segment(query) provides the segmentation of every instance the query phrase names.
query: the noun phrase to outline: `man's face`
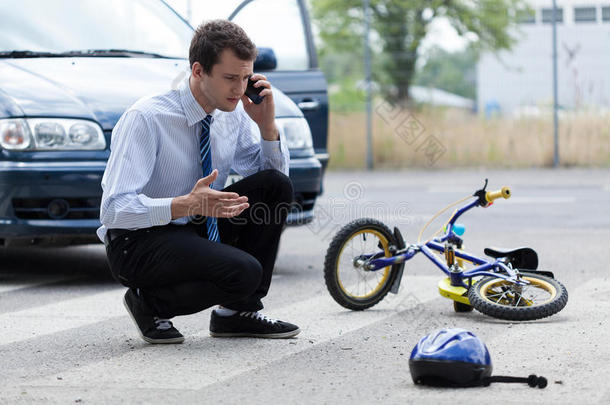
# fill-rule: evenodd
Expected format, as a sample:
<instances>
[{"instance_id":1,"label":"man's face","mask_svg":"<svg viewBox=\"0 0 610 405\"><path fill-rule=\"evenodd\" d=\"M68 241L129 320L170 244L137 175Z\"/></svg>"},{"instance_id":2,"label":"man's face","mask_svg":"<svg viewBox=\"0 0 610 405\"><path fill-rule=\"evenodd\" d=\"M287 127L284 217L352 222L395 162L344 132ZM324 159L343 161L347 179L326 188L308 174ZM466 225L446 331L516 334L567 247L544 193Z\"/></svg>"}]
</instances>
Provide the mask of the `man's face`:
<instances>
[{"instance_id":1,"label":"man's face","mask_svg":"<svg viewBox=\"0 0 610 405\"><path fill-rule=\"evenodd\" d=\"M209 75L204 72L200 75L199 89L203 96L207 107L229 112L235 109L240 99L244 94L247 86L248 79L253 73L253 61L246 61L238 58L231 49L226 49L221 53L218 64L213 65L212 70Z\"/></svg>"}]
</instances>

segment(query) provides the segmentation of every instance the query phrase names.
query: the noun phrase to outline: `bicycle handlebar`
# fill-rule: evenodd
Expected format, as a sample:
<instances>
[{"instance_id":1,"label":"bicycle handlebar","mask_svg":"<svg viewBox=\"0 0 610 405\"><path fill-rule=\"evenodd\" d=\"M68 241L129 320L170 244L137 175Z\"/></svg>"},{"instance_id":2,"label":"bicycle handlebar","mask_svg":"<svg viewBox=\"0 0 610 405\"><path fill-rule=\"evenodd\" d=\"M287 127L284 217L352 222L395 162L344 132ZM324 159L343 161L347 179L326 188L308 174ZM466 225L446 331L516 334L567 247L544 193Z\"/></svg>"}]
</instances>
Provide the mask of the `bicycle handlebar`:
<instances>
[{"instance_id":1,"label":"bicycle handlebar","mask_svg":"<svg viewBox=\"0 0 610 405\"><path fill-rule=\"evenodd\" d=\"M491 191L486 192L485 196L486 202L490 203L499 198L503 198L506 199L510 198L511 194L511 192L510 188L505 186L501 190Z\"/></svg>"},{"instance_id":2,"label":"bicycle handlebar","mask_svg":"<svg viewBox=\"0 0 610 405\"><path fill-rule=\"evenodd\" d=\"M473 195L477 200L472 202L461 208L455 211L445 225L450 224L453 226L458 218L467 211L476 206L488 207L496 199L500 198L509 199L512 193L510 188L506 186L499 190L493 191L486 191L487 184L487 180L486 178L484 187L476 191ZM418 238L418 245L420 242L424 231L437 217L450 208L463 202L472 197L468 196L451 204L436 213L421 229ZM441 241L444 241L449 235L448 231ZM431 240L434 236L424 243L424 244Z\"/></svg>"}]
</instances>

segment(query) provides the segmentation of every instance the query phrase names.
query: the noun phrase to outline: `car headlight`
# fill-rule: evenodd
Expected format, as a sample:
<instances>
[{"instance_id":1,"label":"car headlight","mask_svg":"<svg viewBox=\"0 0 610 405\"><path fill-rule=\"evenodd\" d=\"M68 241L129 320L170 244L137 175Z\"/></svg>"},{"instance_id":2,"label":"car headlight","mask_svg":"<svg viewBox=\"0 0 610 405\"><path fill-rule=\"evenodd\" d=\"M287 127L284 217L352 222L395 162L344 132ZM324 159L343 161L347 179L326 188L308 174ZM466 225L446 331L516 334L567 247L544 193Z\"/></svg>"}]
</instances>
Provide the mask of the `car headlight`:
<instances>
[{"instance_id":1,"label":"car headlight","mask_svg":"<svg viewBox=\"0 0 610 405\"><path fill-rule=\"evenodd\" d=\"M311 132L308 124L306 118L279 118L275 121L282 129L289 149L305 149L313 147Z\"/></svg>"},{"instance_id":2,"label":"car headlight","mask_svg":"<svg viewBox=\"0 0 610 405\"><path fill-rule=\"evenodd\" d=\"M101 127L92 121L73 119L37 118L35 119L0 119L0 146L6 150L23 151L50 150L102 150L106 148L106 142Z\"/></svg>"}]
</instances>

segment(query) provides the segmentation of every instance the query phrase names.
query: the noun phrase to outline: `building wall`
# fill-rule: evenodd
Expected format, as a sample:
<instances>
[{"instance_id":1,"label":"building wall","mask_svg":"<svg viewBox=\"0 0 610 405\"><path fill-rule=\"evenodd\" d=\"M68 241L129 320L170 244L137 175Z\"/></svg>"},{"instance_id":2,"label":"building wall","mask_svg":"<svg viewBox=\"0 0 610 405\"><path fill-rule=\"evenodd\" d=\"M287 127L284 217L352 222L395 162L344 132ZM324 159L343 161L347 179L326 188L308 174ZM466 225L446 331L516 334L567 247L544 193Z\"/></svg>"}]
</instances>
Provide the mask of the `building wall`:
<instances>
[{"instance_id":1,"label":"building wall","mask_svg":"<svg viewBox=\"0 0 610 405\"><path fill-rule=\"evenodd\" d=\"M552 24L542 22L542 8L551 8L551 1L532 1L532 7L536 10L535 23L519 25L517 35L520 39L517 45L509 52L502 52L497 55L483 54L477 66L477 75L478 105L479 111L491 113L498 112L505 115L514 115L526 112L537 113L551 107L553 99L552 64ZM596 3L589 1L558 1L558 7L563 8L563 23L557 24L559 102L562 108L573 109L610 108L610 15L607 21L602 21L602 7L608 7L610 12L610 2ZM574 7L595 6L597 11L597 18L595 22L584 22L578 23L574 21Z\"/></svg>"}]
</instances>

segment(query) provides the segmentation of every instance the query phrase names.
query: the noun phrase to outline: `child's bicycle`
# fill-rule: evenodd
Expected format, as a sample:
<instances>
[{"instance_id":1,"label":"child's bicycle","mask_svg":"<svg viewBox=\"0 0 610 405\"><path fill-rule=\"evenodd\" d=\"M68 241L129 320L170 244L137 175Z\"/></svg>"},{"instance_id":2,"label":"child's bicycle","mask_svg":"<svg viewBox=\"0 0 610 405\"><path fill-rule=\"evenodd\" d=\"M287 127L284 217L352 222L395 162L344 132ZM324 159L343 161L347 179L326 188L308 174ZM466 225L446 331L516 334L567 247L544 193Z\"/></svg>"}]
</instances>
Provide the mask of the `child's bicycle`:
<instances>
[{"instance_id":1,"label":"child's bicycle","mask_svg":"<svg viewBox=\"0 0 610 405\"><path fill-rule=\"evenodd\" d=\"M421 252L448 276L438 283L439 294L453 300L455 312L468 312L474 308L483 313L497 318L509 320L534 320L552 315L563 309L568 299L567 289L555 279L552 272L537 271L538 259L535 250L525 247L508 250L486 248L483 253L493 259L484 259L469 254L462 250L464 227L455 221L467 211L477 206L488 207L495 200L502 197L507 199L512 195L508 186L494 192L486 191L487 179L483 188L474 194L452 204L437 213L421 230L417 244L406 245L400 231L395 227L393 232L381 222L367 218L358 219L344 226L334 237L327 251L324 268L326 285L333 298L343 307L354 310L364 310L380 302L388 292L397 293L402 278L405 262ZM423 232L433 220L448 209L474 197L473 201L456 210L441 230L443 234L420 243Z\"/></svg>"}]
</instances>

